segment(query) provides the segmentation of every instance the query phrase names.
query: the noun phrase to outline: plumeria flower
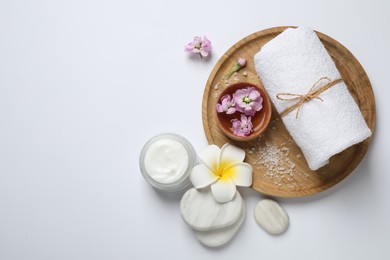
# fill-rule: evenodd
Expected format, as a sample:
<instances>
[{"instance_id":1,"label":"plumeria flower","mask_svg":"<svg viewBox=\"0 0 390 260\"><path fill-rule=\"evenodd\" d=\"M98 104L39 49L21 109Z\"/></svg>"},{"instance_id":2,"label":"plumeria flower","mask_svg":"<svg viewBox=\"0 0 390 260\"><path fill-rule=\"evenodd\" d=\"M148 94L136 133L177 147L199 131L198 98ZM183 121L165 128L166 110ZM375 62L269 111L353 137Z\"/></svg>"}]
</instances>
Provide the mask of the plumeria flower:
<instances>
[{"instance_id":1,"label":"plumeria flower","mask_svg":"<svg viewBox=\"0 0 390 260\"><path fill-rule=\"evenodd\" d=\"M226 79L230 77L230 76L236 72L237 72L246 65L246 59L242 58L239 58L233 68L233 70L226 75Z\"/></svg>"},{"instance_id":2,"label":"plumeria flower","mask_svg":"<svg viewBox=\"0 0 390 260\"><path fill-rule=\"evenodd\" d=\"M229 94L225 94L227 95L222 96L221 101L221 103L217 103L216 105L216 109L218 113L226 112L226 114L232 114L236 112L235 104L230 95Z\"/></svg>"},{"instance_id":3,"label":"plumeria flower","mask_svg":"<svg viewBox=\"0 0 390 260\"><path fill-rule=\"evenodd\" d=\"M199 156L201 163L194 167L190 175L190 179L195 188L199 189L211 186L211 192L216 201L222 203L230 201L234 198L236 191L236 185L239 186L249 187L252 183L252 166L243 162L245 155L245 151L228 143L221 148L215 145L209 145Z\"/></svg>"},{"instance_id":4,"label":"plumeria flower","mask_svg":"<svg viewBox=\"0 0 390 260\"><path fill-rule=\"evenodd\" d=\"M262 105L263 99L258 91L253 87L246 87L248 88L238 89L233 95L233 99L236 105L236 109L240 112L245 114L246 115L253 116L256 112L261 110L262 109Z\"/></svg>"},{"instance_id":5,"label":"plumeria flower","mask_svg":"<svg viewBox=\"0 0 390 260\"><path fill-rule=\"evenodd\" d=\"M249 135L253 130L253 125L251 121L251 117L249 116L247 117L243 114L241 114L241 120L236 119L232 119L231 121L232 123L232 127L231 129L235 135L243 137Z\"/></svg>"},{"instance_id":6,"label":"plumeria flower","mask_svg":"<svg viewBox=\"0 0 390 260\"><path fill-rule=\"evenodd\" d=\"M197 53L199 54L201 58L206 57L208 56L210 52L212 47L211 45L211 41L205 36L202 37L196 36L193 38L193 41L189 43L185 46L185 51L192 53Z\"/></svg>"}]
</instances>

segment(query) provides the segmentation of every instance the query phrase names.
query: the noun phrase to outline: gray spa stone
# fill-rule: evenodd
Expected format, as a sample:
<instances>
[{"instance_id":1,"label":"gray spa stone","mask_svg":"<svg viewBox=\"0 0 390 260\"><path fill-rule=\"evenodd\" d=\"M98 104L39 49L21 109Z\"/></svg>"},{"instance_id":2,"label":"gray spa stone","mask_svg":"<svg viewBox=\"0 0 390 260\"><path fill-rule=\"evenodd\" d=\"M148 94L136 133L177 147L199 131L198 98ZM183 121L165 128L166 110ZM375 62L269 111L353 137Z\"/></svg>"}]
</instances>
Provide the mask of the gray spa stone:
<instances>
[{"instance_id":1,"label":"gray spa stone","mask_svg":"<svg viewBox=\"0 0 390 260\"><path fill-rule=\"evenodd\" d=\"M215 200L212 195L210 189L200 190L193 188L184 193L180 204L181 214L185 222L194 230L205 231L219 229L230 226L237 222L237 221L241 215L243 205L243 201L241 196L237 191L232 201L224 203L220 203Z\"/></svg>"},{"instance_id":2,"label":"gray spa stone","mask_svg":"<svg viewBox=\"0 0 390 260\"><path fill-rule=\"evenodd\" d=\"M210 247L219 247L224 245L228 243L232 239L239 229L244 221L246 216L246 209L245 204L243 201L243 206L241 211L241 215L237 221L230 226L224 228L206 231L196 231L195 229L195 235L199 242L204 245Z\"/></svg>"},{"instance_id":3,"label":"gray spa stone","mask_svg":"<svg viewBox=\"0 0 390 260\"><path fill-rule=\"evenodd\" d=\"M256 221L264 230L273 235L281 234L288 228L289 224L289 218L287 212L275 201L269 199L266 199L259 201L254 210L254 217Z\"/></svg>"}]
</instances>

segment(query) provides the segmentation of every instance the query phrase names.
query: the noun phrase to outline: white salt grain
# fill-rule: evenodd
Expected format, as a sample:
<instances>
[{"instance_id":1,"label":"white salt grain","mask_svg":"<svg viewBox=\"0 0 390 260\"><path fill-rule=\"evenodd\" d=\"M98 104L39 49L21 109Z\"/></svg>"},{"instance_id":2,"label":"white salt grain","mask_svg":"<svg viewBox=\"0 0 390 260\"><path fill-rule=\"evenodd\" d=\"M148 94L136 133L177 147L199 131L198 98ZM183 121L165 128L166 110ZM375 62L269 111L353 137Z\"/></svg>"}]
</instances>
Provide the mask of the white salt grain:
<instances>
[{"instance_id":1,"label":"white salt grain","mask_svg":"<svg viewBox=\"0 0 390 260\"><path fill-rule=\"evenodd\" d=\"M249 152L257 149L258 152L256 153L257 157L252 164L257 166L259 166L255 168L262 171L264 178L274 185L280 188L287 187L285 188L296 190L301 190L303 187L303 185L299 185L294 178L295 174L303 175L296 170L296 165L289 159L290 149L292 145L292 139L279 145L273 140L266 140L263 144L261 141L260 136L257 140L257 145L249 149L245 149Z\"/></svg>"}]
</instances>

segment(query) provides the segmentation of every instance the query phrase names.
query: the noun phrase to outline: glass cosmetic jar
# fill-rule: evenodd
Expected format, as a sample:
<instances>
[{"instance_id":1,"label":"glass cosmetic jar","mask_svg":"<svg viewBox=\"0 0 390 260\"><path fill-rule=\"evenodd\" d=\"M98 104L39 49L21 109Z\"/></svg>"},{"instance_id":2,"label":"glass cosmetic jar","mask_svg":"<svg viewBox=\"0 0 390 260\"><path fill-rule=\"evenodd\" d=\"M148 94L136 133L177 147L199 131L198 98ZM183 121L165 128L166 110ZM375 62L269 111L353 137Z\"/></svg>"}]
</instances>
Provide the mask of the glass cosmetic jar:
<instances>
[{"instance_id":1,"label":"glass cosmetic jar","mask_svg":"<svg viewBox=\"0 0 390 260\"><path fill-rule=\"evenodd\" d=\"M139 160L140 169L143 176L148 183L159 190L174 192L190 187L191 183L189 177L193 167L196 165L196 154L192 146L187 139L179 135L171 133L164 133L153 137L145 144L141 152Z\"/></svg>"}]
</instances>

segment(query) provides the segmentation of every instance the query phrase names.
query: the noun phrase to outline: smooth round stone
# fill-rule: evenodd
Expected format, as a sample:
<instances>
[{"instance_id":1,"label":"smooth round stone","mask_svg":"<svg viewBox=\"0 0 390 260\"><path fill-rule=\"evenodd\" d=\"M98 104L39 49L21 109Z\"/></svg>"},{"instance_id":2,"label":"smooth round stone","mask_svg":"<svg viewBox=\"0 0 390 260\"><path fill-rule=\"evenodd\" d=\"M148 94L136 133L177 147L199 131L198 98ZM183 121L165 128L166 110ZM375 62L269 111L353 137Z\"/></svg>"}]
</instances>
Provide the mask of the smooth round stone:
<instances>
[{"instance_id":1,"label":"smooth round stone","mask_svg":"<svg viewBox=\"0 0 390 260\"><path fill-rule=\"evenodd\" d=\"M229 242L230 242L241 226L245 219L246 215L246 210L245 203L243 203L243 205L241 215L237 221L233 224L230 226L220 229L205 231L196 231L195 229L195 235L199 242L204 245L210 247L218 247L223 246Z\"/></svg>"},{"instance_id":2,"label":"smooth round stone","mask_svg":"<svg viewBox=\"0 0 390 260\"><path fill-rule=\"evenodd\" d=\"M233 224L238 220L241 214L243 205L243 201L240 194L237 192L231 201L224 203L218 203L212 196L210 189L203 190L199 190L192 188L185 193L182 198L180 204L181 214L185 222L195 230L204 231L224 228Z\"/></svg>"},{"instance_id":3,"label":"smooth round stone","mask_svg":"<svg viewBox=\"0 0 390 260\"><path fill-rule=\"evenodd\" d=\"M289 218L287 212L275 201L269 199L266 199L259 201L254 210L254 216L256 221L264 230L273 235L281 234L288 228L289 224Z\"/></svg>"}]
</instances>

